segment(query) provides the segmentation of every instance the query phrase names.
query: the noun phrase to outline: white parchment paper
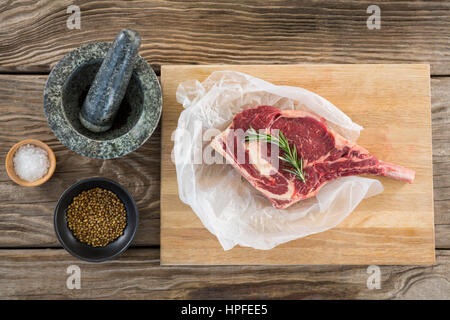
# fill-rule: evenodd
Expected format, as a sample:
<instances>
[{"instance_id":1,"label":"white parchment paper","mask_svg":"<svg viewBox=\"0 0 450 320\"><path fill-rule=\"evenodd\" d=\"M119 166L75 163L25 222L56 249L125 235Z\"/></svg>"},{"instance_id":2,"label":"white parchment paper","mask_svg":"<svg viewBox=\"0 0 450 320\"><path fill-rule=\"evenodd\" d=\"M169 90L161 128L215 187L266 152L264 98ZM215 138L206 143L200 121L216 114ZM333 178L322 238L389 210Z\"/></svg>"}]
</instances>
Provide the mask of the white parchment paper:
<instances>
[{"instance_id":1,"label":"white parchment paper","mask_svg":"<svg viewBox=\"0 0 450 320\"><path fill-rule=\"evenodd\" d=\"M177 91L177 101L185 107L180 116L174 138L173 160L175 160L180 199L191 207L207 229L216 236L225 250L229 250L236 245L252 247L256 249L270 249L282 243L332 228L346 218L363 199L381 193L384 189L378 180L359 177L345 177L329 182L321 189L316 197L299 202L284 210L275 209L267 199L255 189L229 164L206 163L201 156L209 152L211 138L207 130L214 128L223 131L231 122L234 115L245 109L262 105L270 105L282 109L299 109L312 111L326 119L331 127L349 140L356 141L362 128L331 103L318 95L302 88L275 85L249 75L232 71L218 71L213 73L202 83L196 80L188 81L180 84Z\"/></svg>"}]
</instances>

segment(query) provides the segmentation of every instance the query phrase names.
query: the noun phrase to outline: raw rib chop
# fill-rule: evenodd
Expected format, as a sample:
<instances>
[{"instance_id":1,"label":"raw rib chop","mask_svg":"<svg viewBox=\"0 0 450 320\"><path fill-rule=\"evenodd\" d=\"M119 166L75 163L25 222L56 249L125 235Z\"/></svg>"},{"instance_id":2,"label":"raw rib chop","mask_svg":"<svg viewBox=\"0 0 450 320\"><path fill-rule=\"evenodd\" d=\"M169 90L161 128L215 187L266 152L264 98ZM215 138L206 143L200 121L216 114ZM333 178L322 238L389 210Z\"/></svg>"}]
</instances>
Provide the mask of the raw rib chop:
<instances>
[{"instance_id":1,"label":"raw rib chop","mask_svg":"<svg viewBox=\"0 0 450 320\"><path fill-rule=\"evenodd\" d=\"M260 106L255 108L245 110L235 116L229 127L212 141L211 146L224 157L258 190L264 194L272 203L275 208L284 209L298 201L315 196L324 184L339 177L364 174L384 176L407 182L412 183L415 174L413 170L379 160L362 147L346 139L327 126L326 120L313 113L296 110L282 110L269 106ZM304 183L294 175L283 170L283 168L292 169L286 162L280 160L278 168L272 165L260 150L261 144L266 142L254 141L248 142L236 135L234 130L241 129L245 132L251 127L258 131L263 130L268 133L274 133L276 128L283 133L287 138L291 147L295 144L299 157L303 158L304 171L306 178ZM243 151L244 159L237 157L239 148ZM267 156L270 157L270 146L267 145Z\"/></svg>"}]
</instances>

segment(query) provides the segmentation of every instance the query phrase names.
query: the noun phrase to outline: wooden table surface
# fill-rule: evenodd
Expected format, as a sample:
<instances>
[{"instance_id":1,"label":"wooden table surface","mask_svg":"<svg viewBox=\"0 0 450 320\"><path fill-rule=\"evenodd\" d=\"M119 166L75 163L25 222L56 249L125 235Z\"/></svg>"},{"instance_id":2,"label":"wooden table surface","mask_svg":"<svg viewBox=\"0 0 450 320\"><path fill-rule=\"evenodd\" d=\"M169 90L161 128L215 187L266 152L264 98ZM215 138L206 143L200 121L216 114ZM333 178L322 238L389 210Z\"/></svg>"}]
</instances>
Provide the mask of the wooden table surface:
<instances>
[{"instance_id":1,"label":"wooden table surface","mask_svg":"<svg viewBox=\"0 0 450 320\"><path fill-rule=\"evenodd\" d=\"M373 2L329 1L240 1L65 1L43 0L38 2L21 0L0 2L0 158L3 163L10 147L23 138L37 138L51 145L57 157L57 167L53 178L41 187L28 189L18 186L9 179L3 166L0 172L0 298L26 299L91 298L140 299L189 298L200 299L223 298L373 298L378 299L433 298L450 298L450 3L438 1L421 2L411 1L391 2L377 1L381 9L381 30L368 30L366 23L368 16L366 9ZM137 152L116 160L93 160L77 155L60 144L48 127L43 110L43 88L49 72L62 56L80 45L95 41L111 41L122 27L134 28L142 35L143 41L140 53L159 72L161 64L274 64L297 63L429 63L431 67L434 201L436 232L436 264L432 266L381 266L381 289L368 289L366 283L368 277L367 266L249 266L161 267L159 261L160 128ZM100 264L85 263L74 258L59 246L53 228L53 211L59 195L77 180L93 176L102 176L118 181L130 191L137 201L141 218L138 232L132 247L118 259ZM81 268L81 289L68 290L66 286L67 268L72 264ZM65 11L73 3L81 8L81 29L68 29L66 23L70 15Z\"/></svg>"}]
</instances>

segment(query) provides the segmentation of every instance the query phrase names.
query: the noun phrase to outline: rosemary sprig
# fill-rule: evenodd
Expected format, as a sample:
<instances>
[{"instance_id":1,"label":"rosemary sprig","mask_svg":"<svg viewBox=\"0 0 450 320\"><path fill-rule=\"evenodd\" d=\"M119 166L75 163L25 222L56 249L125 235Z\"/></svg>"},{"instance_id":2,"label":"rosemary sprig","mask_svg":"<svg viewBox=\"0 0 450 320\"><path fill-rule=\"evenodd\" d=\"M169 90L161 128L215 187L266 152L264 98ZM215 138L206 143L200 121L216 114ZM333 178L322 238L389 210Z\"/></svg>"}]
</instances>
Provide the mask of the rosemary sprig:
<instances>
[{"instance_id":1,"label":"rosemary sprig","mask_svg":"<svg viewBox=\"0 0 450 320\"><path fill-rule=\"evenodd\" d=\"M293 148L291 148L287 139L283 133L279 130L279 136L277 137L267 133L260 133L255 130L251 125L247 132L245 139L246 142L253 141L261 141L274 144L278 146L284 151L284 155L278 158L286 162L293 167L293 170L288 169L284 168L283 170L289 172L293 174L299 179L303 182L305 182L305 175L303 171L303 160L302 156L299 160L297 153L296 145L294 143Z\"/></svg>"}]
</instances>

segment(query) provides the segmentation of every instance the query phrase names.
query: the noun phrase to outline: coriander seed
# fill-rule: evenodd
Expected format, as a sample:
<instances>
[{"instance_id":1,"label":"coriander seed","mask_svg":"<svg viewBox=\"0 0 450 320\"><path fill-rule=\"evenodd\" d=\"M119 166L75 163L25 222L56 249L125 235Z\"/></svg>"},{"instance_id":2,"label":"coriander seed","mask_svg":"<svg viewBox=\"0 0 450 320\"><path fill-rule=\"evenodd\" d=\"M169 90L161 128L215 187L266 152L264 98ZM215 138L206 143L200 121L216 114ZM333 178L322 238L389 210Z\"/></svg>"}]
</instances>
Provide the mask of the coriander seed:
<instances>
[{"instance_id":1,"label":"coriander seed","mask_svg":"<svg viewBox=\"0 0 450 320\"><path fill-rule=\"evenodd\" d=\"M68 226L74 235L79 241L95 247L103 247L115 240L122 235L127 224L127 213L124 205L117 195L111 191L97 187L83 192L74 197L72 202L68 207L66 214Z\"/></svg>"}]
</instances>

